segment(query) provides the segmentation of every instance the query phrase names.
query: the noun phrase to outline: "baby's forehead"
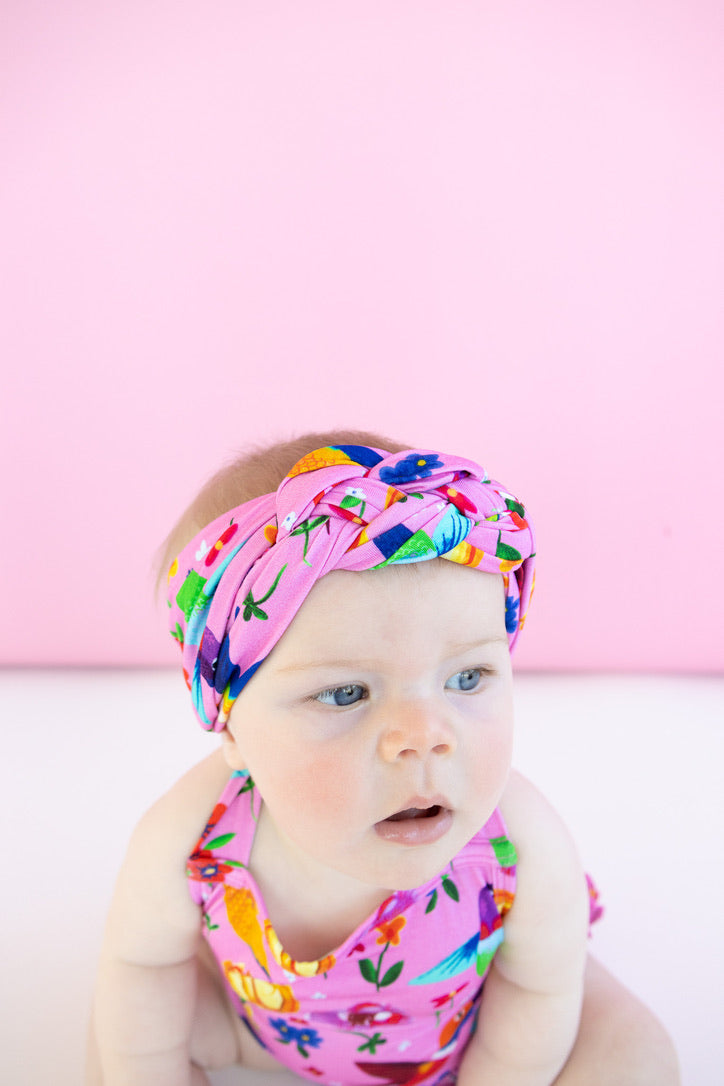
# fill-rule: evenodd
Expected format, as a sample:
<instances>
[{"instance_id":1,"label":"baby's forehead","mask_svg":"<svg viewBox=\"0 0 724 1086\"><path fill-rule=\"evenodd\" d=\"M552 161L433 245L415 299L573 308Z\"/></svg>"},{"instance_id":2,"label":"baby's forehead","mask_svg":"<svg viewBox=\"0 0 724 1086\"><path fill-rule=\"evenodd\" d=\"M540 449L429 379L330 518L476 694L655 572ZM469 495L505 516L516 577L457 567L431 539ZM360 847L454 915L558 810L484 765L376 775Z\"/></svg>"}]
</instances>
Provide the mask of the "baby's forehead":
<instances>
[{"instance_id":1,"label":"baby's forehead","mask_svg":"<svg viewBox=\"0 0 724 1086\"><path fill-rule=\"evenodd\" d=\"M274 651L276 658L294 658L294 663L312 656L331 655L343 646L345 656L368 656L371 646L382 652L415 651L422 652L432 645L452 645L498 641L507 648L505 625L505 595L502 575L481 572L438 559L357 572L335 570L321 578L312 589Z\"/></svg>"},{"instance_id":2,"label":"baby's forehead","mask_svg":"<svg viewBox=\"0 0 724 1086\"><path fill-rule=\"evenodd\" d=\"M320 588L330 595L360 588L371 595L383 595L394 590L400 594L440 596L452 593L471 590L489 595L492 601L504 596L505 587L503 575L470 568L442 557L427 560L398 562L363 571L333 570L320 579L313 591Z\"/></svg>"}]
</instances>

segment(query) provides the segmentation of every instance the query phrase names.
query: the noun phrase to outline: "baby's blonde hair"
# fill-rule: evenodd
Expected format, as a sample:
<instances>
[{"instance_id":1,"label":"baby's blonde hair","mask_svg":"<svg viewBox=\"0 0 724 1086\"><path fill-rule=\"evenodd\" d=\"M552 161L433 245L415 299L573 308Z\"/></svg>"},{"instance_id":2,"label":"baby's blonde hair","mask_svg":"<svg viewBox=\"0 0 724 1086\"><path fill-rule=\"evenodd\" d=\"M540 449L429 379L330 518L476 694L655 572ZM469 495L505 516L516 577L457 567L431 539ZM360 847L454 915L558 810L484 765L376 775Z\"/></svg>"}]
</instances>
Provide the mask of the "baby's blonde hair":
<instances>
[{"instance_id":1,"label":"baby's blonde hair","mask_svg":"<svg viewBox=\"0 0 724 1086\"><path fill-rule=\"evenodd\" d=\"M172 561L195 535L214 519L233 508L261 495L274 492L294 464L310 451L330 445L357 445L370 446L393 453L412 447L371 432L350 430L335 430L307 433L290 440L277 442L266 446L252 446L219 470L211 477L181 516L159 549L154 564L156 572L156 587L158 591Z\"/></svg>"}]
</instances>

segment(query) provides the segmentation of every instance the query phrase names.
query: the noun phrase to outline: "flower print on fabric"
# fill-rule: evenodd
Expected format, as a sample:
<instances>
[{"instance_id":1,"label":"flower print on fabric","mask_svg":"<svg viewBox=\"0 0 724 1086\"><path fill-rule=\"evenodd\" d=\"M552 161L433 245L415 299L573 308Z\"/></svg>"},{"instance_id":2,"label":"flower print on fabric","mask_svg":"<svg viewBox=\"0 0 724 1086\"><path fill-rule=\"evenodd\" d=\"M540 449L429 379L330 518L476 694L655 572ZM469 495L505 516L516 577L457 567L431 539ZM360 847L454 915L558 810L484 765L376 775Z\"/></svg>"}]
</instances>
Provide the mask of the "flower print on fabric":
<instances>
[{"instance_id":1,"label":"flower print on fabric","mask_svg":"<svg viewBox=\"0 0 724 1086\"><path fill-rule=\"evenodd\" d=\"M235 859L226 856L222 857L214 855L215 851L231 844L236 836L233 832L219 834L210 839L212 832L226 814L228 807L227 803L219 802L215 806L193 851L187 861L187 874L189 878L203 882L222 883L227 875L236 867L244 866ZM235 772L232 776L234 798L248 792L253 792L254 784L246 772Z\"/></svg>"},{"instance_id":2,"label":"flower print on fabric","mask_svg":"<svg viewBox=\"0 0 724 1086\"><path fill-rule=\"evenodd\" d=\"M518 622L518 615L519 601L506 596L505 605L505 624L507 633L511 633L517 628Z\"/></svg>"},{"instance_id":3,"label":"flower print on fabric","mask_svg":"<svg viewBox=\"0 0 724 1086\"><path fill-rule=\"evenodd\" d=\"M169 626L183 653L182 665L190 686L194 709L203 728L221 730L238 695L285 631L318 579L333 570L368 571L388 565L440 558L504 576L508 640L512 649L523 626L532 590L535 549L533 533L523 505L473 461L422 450L393 454L361 446L338 446L313 451L294 466L275 493L260 496L222 515L201 531L180 554L169 570Z\"/></svg>"},{"instance_id":4,"label":"flower print on fabric","mask_svg":"<svg viewBox=\"0 0 724 1086\"><path fill-rule=\"evenodd\" d=\"M406 923L406 918L402 916L398 916L389 921L384 921L376 926L376 930L380 932L376 942L380 945L385 944L396 946L400 946L400 934Z\"/></svg>"},{"instance_id":5,"label":"flower print on fabric","mask_svg":"<svg viewBox=\"0 0 724 1086\"><path fill-rule=\"evenodd\" d=\"M318 1048L322 1043L322 1039L316 1030L305 1028L301 1028L291 1025L283 1018L270 1019L270 1024L278 1033L277 1039L284 1044L296 1044L298 1051L304 1058L308 1057L308 1048Z\"/></svg>"},{"instance_id":6,"label":"flower print on fabric","mask_svg":"<svg viewBox=\"0 0 724 1086\"><path fill-rule=\"evenodd\" d=\"M187 876L200 881L222 883L224 879L233 869L231 865L214 857L210 851L200 850L190 856L187 862Z\"/></svg>"},{"instance_id":7,"label":"flower print on fabric","mask_svg":"<svg viewBox=\"0 0 724 1086\"><path fill-rule=\"evenodd\" d=\"M377 934L376 944L383 947L376 963L369 958L360 959L359 966L361 975L367 982L375 985L378 991L394 983L400 976L404 967L404 961L397 961L382 972L383 961L390 947L398 947L400 943L400 934L407 922L405 916L397 916L389 920L384 920L374 927Z\"/></svg>"},{"instance_id":8,"label":"flower print on fabric","mask_svg":"<svg viewBox=\"0 0 724 1086\"><path fill-rule=\"evenodd\" d=\"M393 467L387 467L380 469L379 475L382 481L395 486L427 478L431 475L433 470L443 467L443 462L437 453L424 454L413 452L399 460Z\"/></svg>"}]
</instances>

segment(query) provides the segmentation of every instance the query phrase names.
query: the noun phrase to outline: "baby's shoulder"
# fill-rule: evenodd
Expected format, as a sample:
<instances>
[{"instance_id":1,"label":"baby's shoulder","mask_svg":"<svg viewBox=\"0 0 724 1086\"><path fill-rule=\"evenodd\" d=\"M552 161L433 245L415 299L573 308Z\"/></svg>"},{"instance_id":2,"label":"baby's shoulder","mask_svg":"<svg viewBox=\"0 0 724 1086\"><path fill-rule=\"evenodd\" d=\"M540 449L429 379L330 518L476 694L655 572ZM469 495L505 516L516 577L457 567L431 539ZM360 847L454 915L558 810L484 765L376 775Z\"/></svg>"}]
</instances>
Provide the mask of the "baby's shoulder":
<instances>
[{"instance_id":1,"label":"baby's shoulder","mask_svg":"<svg viewBox=\"0 0 724 1086\"><path fill-rule=\"evenodd\" d=\"M562 819L550 802L531 781L518 771L512 769L499 804L499 808L508 829L510 837L523 849L529 840L539 848L548 838L561 835L568 836L568 832Z\"/></svg>"},{"instance_id":2,"label":"baby's shoulder","mask_svg":"<svg viewBox=\"0 0 724 1086\"><path fill-rule=\"evenodd\" d=\"M157 847L165 843L172 855L182 854L185 860L197 842L212 811L229 779L231 771L219 749L195 765L186 773L146 811L138 823L134 836L152 839Z\"/></svg>"},{"instance_id":3,"label":"baby's shoulder","mask_svg":"<svg viewBox=\"0 0 724 1086\"><path fill-rule=\"evenodd\" d=\"M198 908L192 901L187 885L186 864L231 773L221 753L217 751L192 768L147 810L133 831L117 883L111 918L117 918L117 941L127 959L162 964L163 959L180 960L178 955L187 952L198 927Z\"/></svg>"},{"instance_id":4,"label":"baby's shoulder","mask_svg":"<svg viewBox=\"0 0 724 1086\"><path fill-rule=\"evenodd\" d=\"M509 836L515 847L518 858L518 876L526 882L540 879L548 883L558 878L577 877L580 867L576 845L562 818L542 793L525 777L517 771L512 771L499 805Z\"/></svg>"},{"instance_id":5,"label":"baby's shoulder","mask_svg":"<svg viewBox=\"0 0 724 1086\"><path fill-rule=\"evenodd\" d=\"M195 910L188 892L186 868L188 859L229 778L230 770L219 749L186 773L143 814L131 836L122 874L130 884L142 887L146 905L151 910L155 909L180 923L192 923Z\"/></svg>"},{"instance_id":6,"label":"baby's shoulder","mask_svg":"<svg viewBox=\"0 0 724 1086\"><path fill-rule=\"evenodd\" d=\"M585 942L588 916L588 897L585 876L576 845L561 816L536 787L520 773L513 772L500 802L499 807L517 854L516 889L515 904L506 923L506 933L510 932L510 947L517 943L529 952L544 931L552 953L556 950L557 944L573 937L576 942Z\"/></svg>"}]
</instances>

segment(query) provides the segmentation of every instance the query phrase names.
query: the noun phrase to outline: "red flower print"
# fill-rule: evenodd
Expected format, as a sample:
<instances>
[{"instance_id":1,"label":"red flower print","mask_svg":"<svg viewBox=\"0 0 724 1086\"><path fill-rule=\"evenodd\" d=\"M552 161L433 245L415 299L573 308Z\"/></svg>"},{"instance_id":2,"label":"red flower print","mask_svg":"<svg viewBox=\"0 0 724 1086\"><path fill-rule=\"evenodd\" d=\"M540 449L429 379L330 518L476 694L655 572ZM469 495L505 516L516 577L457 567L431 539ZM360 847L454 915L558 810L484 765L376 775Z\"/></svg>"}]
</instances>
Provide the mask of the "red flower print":
<instances>
[{"instance_id":1,"label":"red flower print","mask_svg":"<svg viewBox=\"0 0 724 1086\"><path fill-rule=\"evenodd\" d=\"M187 862L187 876L196 881L201 881L217 883L223 882L226 876L233 870L233 866L215 858L209 850L200 850L193 853Z\"/></svg>"}]
</instances>

